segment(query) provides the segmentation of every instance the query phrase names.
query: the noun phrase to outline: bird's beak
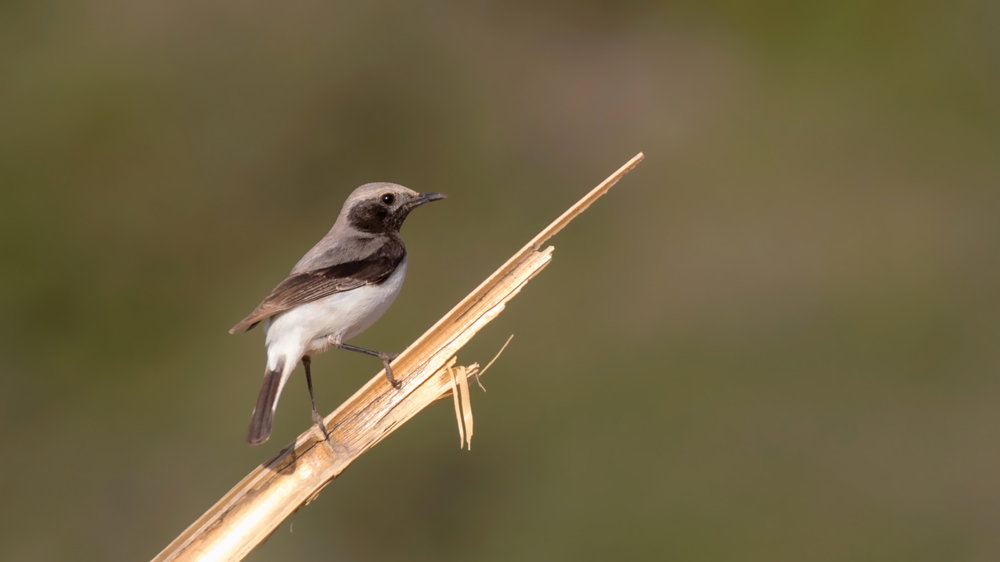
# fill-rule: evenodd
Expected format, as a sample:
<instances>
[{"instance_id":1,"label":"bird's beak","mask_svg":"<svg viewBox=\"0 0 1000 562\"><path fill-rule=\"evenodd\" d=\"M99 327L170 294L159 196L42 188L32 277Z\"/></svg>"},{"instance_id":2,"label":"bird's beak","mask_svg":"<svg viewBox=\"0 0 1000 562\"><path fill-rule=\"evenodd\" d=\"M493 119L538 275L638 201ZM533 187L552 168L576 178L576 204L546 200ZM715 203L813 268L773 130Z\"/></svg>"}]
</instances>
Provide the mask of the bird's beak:
<instances>
[{"instance_id":1,"label":"bird's beak","mask_svg":"<svg viewBox=\"0 0 1000 562\"><path fill-rule=\"evenodd\" d=\"M422 193L410 200L407 206L412 209L425 203L438 200L445 199L447 195L440 193Z\"/></svg>"}]
</instances>

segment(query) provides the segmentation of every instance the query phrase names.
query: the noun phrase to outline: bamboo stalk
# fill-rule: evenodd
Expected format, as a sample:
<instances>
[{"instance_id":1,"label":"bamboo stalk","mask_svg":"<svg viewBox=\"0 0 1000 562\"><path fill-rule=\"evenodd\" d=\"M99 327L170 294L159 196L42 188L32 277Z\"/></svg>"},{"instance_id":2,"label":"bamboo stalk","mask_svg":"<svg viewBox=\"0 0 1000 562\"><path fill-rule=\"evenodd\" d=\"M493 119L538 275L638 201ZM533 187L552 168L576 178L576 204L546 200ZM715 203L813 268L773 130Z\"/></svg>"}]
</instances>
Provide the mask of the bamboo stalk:
<instances>
[{"instance_id":1,"label":"bamboo stalk","mask_svg":"<svg viewBox=\"0 0 1000 562\"><path fill-rule=\"evenodd\" d=\"M393 370L402 387L395 390L387 383L383 370L324 420L333 445L324 441L317 427L310 428L272 459L255 469L154 558L153 562L210 561L240 560L273 532L284 519L314 499L322 489L354 460L429 404L452 391L452 378L446 367L454 365L454 356L480 329L497 316L524 285L550 262L553 248L540 249L542 244L568 224L644 158L639 153L549 225L411 345L393 363ZM477 370L469 367L465 376L472 376Z\"/></svg>"}]
</instances>

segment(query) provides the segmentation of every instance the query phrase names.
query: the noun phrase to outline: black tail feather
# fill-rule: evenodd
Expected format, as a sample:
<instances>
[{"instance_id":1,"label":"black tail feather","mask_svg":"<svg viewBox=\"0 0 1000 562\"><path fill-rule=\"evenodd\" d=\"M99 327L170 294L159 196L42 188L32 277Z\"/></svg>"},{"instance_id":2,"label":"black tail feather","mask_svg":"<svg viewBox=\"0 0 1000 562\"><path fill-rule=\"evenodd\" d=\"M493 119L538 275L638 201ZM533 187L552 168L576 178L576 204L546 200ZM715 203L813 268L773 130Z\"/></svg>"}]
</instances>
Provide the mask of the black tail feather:
<instances>
[{"instance_id":1,"label":"black tail feather","mask_svg":"<svg viewBox=\"0 0 1000 562\"><path fill-rule=\"evenodd\" d=\"M282 357L278 362L275 369L266 369L263 382L247 433L247 442L252 445L264 443L269 437L271 432L274 413L274 406L277 399L285 361Z\"/></svg>"}]
</instances>

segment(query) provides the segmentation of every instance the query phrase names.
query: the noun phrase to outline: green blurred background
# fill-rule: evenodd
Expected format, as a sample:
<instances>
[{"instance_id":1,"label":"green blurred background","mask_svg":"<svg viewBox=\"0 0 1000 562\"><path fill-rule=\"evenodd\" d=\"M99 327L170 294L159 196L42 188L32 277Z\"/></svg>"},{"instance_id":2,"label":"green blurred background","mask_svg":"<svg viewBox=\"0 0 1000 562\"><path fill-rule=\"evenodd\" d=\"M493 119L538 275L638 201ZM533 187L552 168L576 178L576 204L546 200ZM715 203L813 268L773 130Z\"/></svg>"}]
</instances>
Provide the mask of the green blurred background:
<instances>
[{"instance_id":1,"label":"green blurred background","mask_svg":"<svg viewBox=\"0 0 1000 562\"><path fill-rule=\"evenodd\" d=\"M27 2L0 3L0 444L0 560L149 560L259 462L267 460L310 423L304 379L297 373L282 399L272 440L253 449L242 441L264 368L262 333L227 334L331 225L346 195L361 182L390 181L451 196L414 214L402 232L412 256L406 288L388 314L354 343L400 351L555 216L641 149L647 160L555 239L554 261L458 357L464 363L488 361L511 332L516 338L473 397L477 429L471 453L459 450L451 403L438 402L357 462L313 503L286 521L248 560L998 560L1000 549L1000 6L996 2L806 1L550 2ZM329 412L379 369L372 359L333 351L314 361L319 407Z\"/></svg>"}]
</instances>

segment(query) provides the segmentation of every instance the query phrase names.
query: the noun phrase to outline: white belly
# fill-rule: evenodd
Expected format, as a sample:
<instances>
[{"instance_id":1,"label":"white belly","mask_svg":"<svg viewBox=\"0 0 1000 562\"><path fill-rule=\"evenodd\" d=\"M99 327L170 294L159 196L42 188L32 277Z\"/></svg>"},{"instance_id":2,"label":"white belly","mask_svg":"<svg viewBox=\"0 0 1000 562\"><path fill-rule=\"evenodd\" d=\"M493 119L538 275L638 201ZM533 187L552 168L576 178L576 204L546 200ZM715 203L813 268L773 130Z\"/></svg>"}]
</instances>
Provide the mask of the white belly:
<instances>
[{"instance_id":1,"label":"white belly","mask_svg":"<svg viewBox=\"0 0 1000 562\"><path fill-rule=\"evenodd\" d=\"M369 327L383 315L398 295L405 277L408 257L406 256L389 278L379 285L368 285L342 293L338 293L291 309L269 319L265 324L264 329L266 334L265 343L268 349L269 363L280 356L298 356L325 351L329 346L329 336L339 343L355 337Z\"/></svg>"}]
</instances>

